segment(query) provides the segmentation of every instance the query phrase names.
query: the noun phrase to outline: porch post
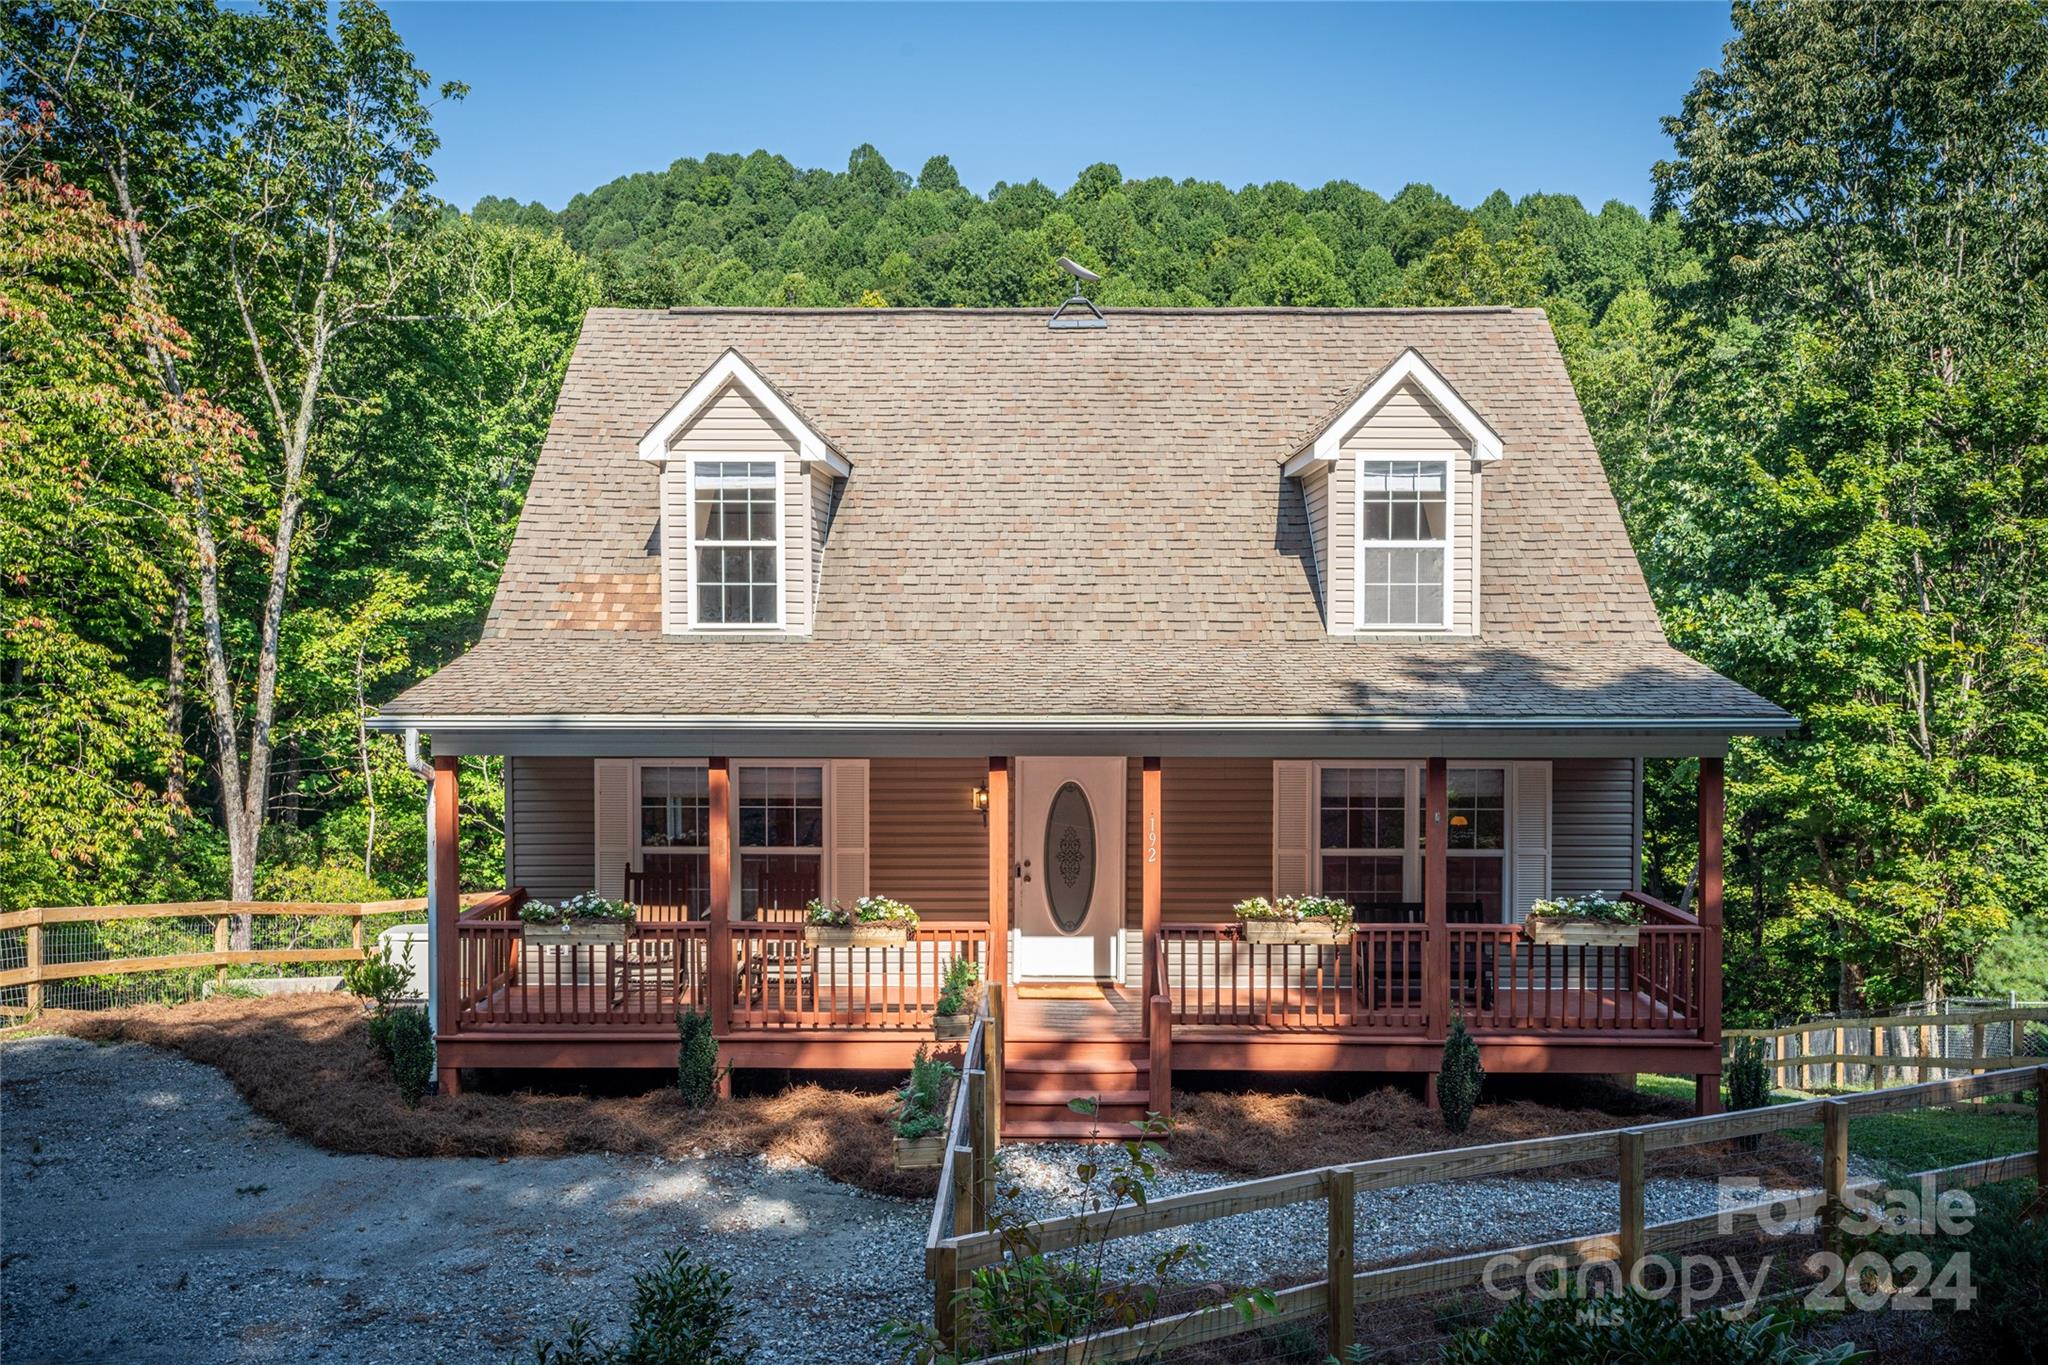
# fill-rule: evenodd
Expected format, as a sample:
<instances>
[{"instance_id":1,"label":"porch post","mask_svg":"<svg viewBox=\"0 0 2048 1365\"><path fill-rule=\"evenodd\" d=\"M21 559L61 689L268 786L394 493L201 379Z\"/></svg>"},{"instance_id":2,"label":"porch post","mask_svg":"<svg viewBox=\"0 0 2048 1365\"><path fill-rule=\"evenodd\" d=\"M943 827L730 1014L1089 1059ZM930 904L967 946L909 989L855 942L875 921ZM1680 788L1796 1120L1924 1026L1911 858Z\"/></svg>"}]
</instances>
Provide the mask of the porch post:
<instances>
[{"instance_id":1,"label":"porch post","mask_svg":"<svg viewBox=\"0 0 2048 1365\"><path fill-rule=\"evenodd\" d=\"M722 1038L730 1034L734 965L732 947L731 912L732 870L730 763L725 757L711 757L708 762L709 833L708 858L707 986L714 1036Z\"/></svg>"},{"instance_id":2,"label":"porch post","mask_svg":"<svg viewBox=\"0 0 2048 1365\"><path fill-rule=\"evenodd\" d=\"M1141 898L1142 983L1143 997L1148 1003L1159 992L1161 984L1157 979L1157 958L1162 909L1161 817L1162 807L1162 770L1160 757L1145 757L1143 761L1141 780L1142 857Z\"/></svg>"},{"instance_id":3,"label":"porch post","mask_svg":"<svg viewBox=\"0 0 2048 1365\"><path fill-rule=\"evenodd\" d=\"M1449 1019L1449 963L1447 913L1448 774L1444 756L1429 757L1426 768L1424 822L1425 855L1424 866L1424 902L1426 933L1424 984L1427 1035L1433 1041L1446 1037Z\"/></svg>"},{"instance_id":4,"label":"porch post","mask_svg":"<svg viewBox=\"0 0 2048 1365\"><path fill-rule=\"evenodd\" d=\"M1722 1038L1723 884L1723 837L1725 818L1725 762L1720 756L1701 756L1698 777L1698 917L1702 927L1701 981L1702 1039L1713 1043L1718 1068L1711 1074L1703 1072L1696 1077L1696 1109L1703 1114L1720 1112L1720 1078L1718 1060Z\"/></svg>"},{"instance_id":5,"label":"porch post","mask_svg":"<svg viewBox=\"0 0 2048 1365\"><path fill-rule=\"evenodd\" d=\"M991 756L988 764L986 821L988 837L988 904L989 936L988 983L990 990L1001 991L1008 983L1008 944L1010 925L1011 864L1010 857L1010 766L1007 757Z\"/></svg>"},{"instance_id":6,"label":"porch post","mask_svg":"<svg viewBox=\"0 0 2048 1365\"><path fill-rule=\"evenodd\" d=\"M453 1035L459 989L459 948L457 923L461 906L458 815L459 805L458 757L436 755L433 760L432 816L433 826L433 859L431 871L430 941L434 991L432 1025L437 1038ZM460 1094L459 1069L437 1066L437 1089L441 1095Z\"/></svg>"}]
</instances>

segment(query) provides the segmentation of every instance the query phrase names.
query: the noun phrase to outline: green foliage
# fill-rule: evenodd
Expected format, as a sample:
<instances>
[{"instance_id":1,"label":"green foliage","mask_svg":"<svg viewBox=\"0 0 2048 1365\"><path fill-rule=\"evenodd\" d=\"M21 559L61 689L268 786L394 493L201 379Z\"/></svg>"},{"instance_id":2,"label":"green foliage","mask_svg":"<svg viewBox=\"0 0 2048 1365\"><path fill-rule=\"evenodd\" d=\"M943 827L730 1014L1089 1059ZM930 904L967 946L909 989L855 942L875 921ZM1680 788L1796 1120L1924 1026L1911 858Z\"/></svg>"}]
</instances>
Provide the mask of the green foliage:
<instances>
[{"instance_id":1,"label":"green foliage","mask_svg":"<svg viewBox=\"0 0 2048 1365\"><path fill-rule=\"evenodd\" d=\"M1312 894L1271 898L1260 896L1242 900L1233 904L1233 914L1240 921L1299 923L1312 919L1326 921L1332 929L1341 932L1352 927L1354 920L1354 910L1349 902L1334 897Z\"/></svg>"},{"instance_id":2,"label":"green foliage","mask_svg":"<svg viewBox=\"0 0 2048 1365\"><path fill-rule=\"evenodd\" d=\"M604 1344L594 1339L590 1323L576 1318L567 1323L562 1344L539 1338L533 1343L534 1365L744 1365L752 1350L733 1342L741 1319L728 1273L694 1259L688 1250L671 1250L657 1268L634 1276L634 1301L627 1335L619 1344Z\"/></svg>"},{"instance_id":3,"label":"green foliage","mask_svg":"<svg viewBox=\"0 0 2048 1365\"><path fill-rule=\"evenodd\" d=\"M980 979L980 967L973 958L958 954L951 960L947 968L934 1012L940 1015L958 1015L966 1012Z\"/></svg>"},{"instance_id":4,"label":"green foliage","mask_svg":"<svg viewBox=\"0 0 2048 1365\"><path fill-rule=\"evenodd\" d=\"M1687 1317L1676 1297L1655 1299L1635 1293L1588 1299L1560 1292L1547 1297L1519 1296L1487 1325L1459 1332L1442 1351L1443 1365L1544 1365L1561 1360L1593 1365L1647 1365L1651 1362L1686 1362L1690 1365L1843 1365L1866 1357L1849 1342L1820 1351L1802 1349L1794 1339L1794 1320L1761 1310L1742 1320L1728 1320L1711 1311Z\"/></svg>"},{"instance_id":5,"label":"green foliage","mask_svg":"<svg viewBox=\"0 0 2048 1365\"><path fill-rule=\"evenodd\" d=\"M895 925L914 932L920 921L916 911L906 903L885 896L872 895L859 897L850 905L835 901L829 905L816 898L807 904L806 923L819 926L844 927L855 925Z\"/></svg>"},{"instance_id":6,"label":"green foliage","mask_svg":"<svg viewBox=\"0 0 2048 1365\"><path fill-rule=\"evenodd\" d=\"M345 989L372 1007L374 1016L388 1013L405 994L409 984L409 974L405 968L394 961L391 945L387 942L358 961L345 964L342 973L342 983Z\"/></svg>"},{"instance_id":7,"label":"green foliage","mask_svg":"<svg viewBox=\"0 0 2048 1365\"><path fill-rule=\"evenodd\" d=\"M1437 1081L1437 1092L1441 1115L1448 1131L1459 1134L1467 1130L1479 1100L1484 1078L1478 1047L1465 1026L1462 1017L1453 1017L1444 1045Z\"/></svg>"},{"instance_id":8,"label":"green foliage","mask_svg":"<svg viewBox=\"0 0 2048 1365\"><path fill-rule=\"evenodd\" d=\"M1627 925L1640 924L1643 920L1642 907L1632 902L1616 901L1599 892L1557 899L1537 899L1532 902L1528 913L1530 918L1586 921L1604 924Z\"/></svg>"},{"instance_id":9,"label":"green foliage","mask_svg":"<svg viewBox=\"0 0 2048 1365\"><path fill-rule=\"evenodd\" d=\"M946 1125L945 1103L948 1085L959 1073L950 1063L930 1055L928 1048L920 1046L907 1081L899 1092L901 1104L892 1122L896 1135L909 1141L942 1130Z\"/></svg>"},{"instance_id":10,"label":"green foliage","mask_svg":"<svg viewBox=\"0 0 2048 1365\"><path fill-rule=\"evenodd\" d=\"M408 1107L416 1107L432 1083L435 1073L435 1049L431 1025L424 1011L401 1007L389 1011L386 1035L392 1070L401 1098Z\"/></svg>"},{"instance_id":11,"label":"green foliage","mask_svg":"<svg viewBox=\"0 0 2048 1365\"><path fill-rule=\"evenodd\" d=\"M1727 1090L1729 1108L1740 1111L1767 1107L1772 1101L1774 1074L1766 1064L1767 1053L1763 1039L1741 1038L1736 1040L1723 1068L1723 1077ZM1737 1148L1744 1151L1758 1150L1762 1135L1752 1134L1737 1139Z\"/></svg>"},{"instance_id":12,"label":"green foliage","mask_svg":"<svg viewBox=\"0 0 2048 1365\"><path fill-rule=\"evenodd\" d=\"M684 1010L679 1012L677 1022L679 1038L678 1089L684 1102L692 1108L707 1108L715 1101L719 1077L718 1046L710 1015L702 1011Z\"/></svg>"},{"instance_id":13,"label":"green foliage","mask_svg":"<svg viewBox=\"0 0 2048 1365\"><path fill-rule=\"evenodd\" d=\"M557 903L530 900L521 905L518 914L522 923L538 925L555 925L629 923L637 916L637 909L632 903L604 897L596 892L585 892Z\"/></svg>"},{"instance_id":14,"label":"green foliage","mask_svg":"<svg viewBox=\"0 0 2048 1365\"><path fill-rule=\"evenodd\" d=\"M1978 1208L1969 1231L1958 1236L1936 1236L1912 1239L1939 1267L1952 1256L1968 1256L1969 1281L1977 1296L1967 1311L1956 1311L1950 1321L1951 1331L1979 1350L1984 1359L2027 1365L2048 1361L2048 1223L2027 1183L1974 1190Z\"/></svg>"}]
</instances>

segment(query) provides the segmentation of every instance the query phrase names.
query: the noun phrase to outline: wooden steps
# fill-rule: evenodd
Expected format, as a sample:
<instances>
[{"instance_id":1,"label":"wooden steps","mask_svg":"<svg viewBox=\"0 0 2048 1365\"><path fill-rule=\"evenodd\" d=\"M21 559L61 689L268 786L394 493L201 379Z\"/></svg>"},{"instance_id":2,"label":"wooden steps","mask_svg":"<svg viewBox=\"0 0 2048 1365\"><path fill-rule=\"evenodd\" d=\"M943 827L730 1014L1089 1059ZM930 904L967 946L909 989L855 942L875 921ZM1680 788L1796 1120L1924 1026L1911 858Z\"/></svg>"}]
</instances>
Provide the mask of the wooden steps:
<instances>
[{"instance_id":1,"label":"wooden steps","mask_svg":"<svg viewBox=\"0 0 2048 1365\"><path fill-rule=\"evenodd\" d=\"M1150 1060L1143 1039L1018 1038L1005 1045L1003 1141L1044 1141L1121 1140L1135 1134L1130 1124L1144 1118L1150 1106ZM1094 1099L1098 1107L1093 1115L1074 1111L1069 1102L1080 1099Z\"/></svg>"}]
</instances>

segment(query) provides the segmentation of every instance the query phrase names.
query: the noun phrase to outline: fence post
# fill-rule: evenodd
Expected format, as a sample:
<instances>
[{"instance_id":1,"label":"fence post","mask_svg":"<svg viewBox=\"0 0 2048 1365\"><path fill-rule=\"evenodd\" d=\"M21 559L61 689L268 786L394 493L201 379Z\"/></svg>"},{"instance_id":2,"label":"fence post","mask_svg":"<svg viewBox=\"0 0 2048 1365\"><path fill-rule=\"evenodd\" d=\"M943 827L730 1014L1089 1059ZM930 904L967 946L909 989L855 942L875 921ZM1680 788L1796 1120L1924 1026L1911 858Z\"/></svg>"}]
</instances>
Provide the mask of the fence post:
<instances>
[{"instance_id":1,"label":"fence post","mask_svg":"<svg viewBox=\"0 0 2048 1365\"><path fill-rule=\"evenodd\" d=\"M1846 1100L1825 1101L1823 1109L1824 1135L1822 1166L1823 1206L1820 1219L1823 1248L1839 1257L1843 1249L1843 1223L1846 1211L1845 1196L1847 1180L1849 1137L1849 1112Z\"/></svg>"},{"instance_id":2,"label":"fence post","mask_svg":"<svg viewBox=\"0 0 2048 1365\"><path fill-rule=\"evenodd\" d=\"M363 955L366 947L365 928L360 906L355 913L352 929L352 946L359 956Z\"/></svg>"},{"instance_id":3,"label":"fence post","mask_svg":"<svg viewBox=\"0 0 2048 1365\"><path fill-rule=\"evenodd\" d=\"M1832 1031L1832 1053L1836 1059L1831 1065L1830 1070L1831 1086L1838 1090L1845 1088L1847 1077L1847 1067L1840 1059L1846 1052L1844 1027L1837 1021Z\"/></svg>"},{"instance_id":4,"label":"fence post","mask_svg":"<svg viewBox=\"0 0 2048 1365\"><path fill-rule=\"evenodd\" d=\"M934 1300L934 1326L947 1351L958 1355L957 1328L954 1299L958 1270L958 1253L955 1247L940 1244L927 1252L927 1273L933 1284Z\"/></svg>"},{"instance_id":5,"label":"fence post","mask_svg":"<svg viewBox=\"0 0 2048 1365\"><path fill-rule=\"evenodd\" d=\"M1641 1129L1626 1129L1618 1135L1618 1172L1620 1224L1618 1255L1624 1285L1632 1282L1638 1265L1644 1254L1644 1176L1645 1170L1643 1136Z\"/></svg>"},{"instance_id":6,"label":"fence post","mask_svg":"<svg viewBox=\"0 0 2048 1365\"><path fill-rule=\"evenodd\" d=\"M27 925L25 932L25 965L31 975L26 994L27 1009L31 1012L41 1011L44 1004L44 990L41 980L44 957L43 930L40 922Z\"/></svg>"},{"instance_id":7,"label":"fence post","mask_svg":"<svg viewBox=\"0 0 2048 1365\"><path fill-rule=\"evenodd\" d=\"M949 1154L951 1158L953 1209L953 1236L964 1236L978 1229L974 1207L977 1191L977 1184L973 1168L973 1149L971 1145L966 1148L952 1148Z\"/></svg>"},{"instance_id":8,"label":"fence post","mask_svg":"<svg viewBox=\"0 0 2048 1365\"><path fill-rule=\"evenodd\" d=\"M984 1058L988 1075L986 1136L990 1156L1000 1150L1005 1081L1003 1030L1004 988L999 982L984 987L988 994L988 1016L984 1032Z\"/></svg>"},{"instance_id":9,"label":"fence post","mask_svg":"<svg viewBox=\"0 0 2048 1365\"><path fill-rule=\"evenodd\" d=\"M1885 1062L1880 1059L1869 1068L1869 1080L1872 1088L1883 1089L1888 1075ZM1872 1045L1871 1056L1881 1059L1885 1056L1884 1050L1886 1029L1873 1025L1871 1032Z\"/></svg>"},{"instance_id":10,"label":"fence post","mask_svg":"<svg viewBox=\"0 0 2048 1365\"><path fill-rule=\"evenodd\" d=\"M215 916L213 951L217 955L227 952L230 944L230 920L228 916ZM216 990L224 989L227 982L227 968L225 963L221 963L216 970Z\"/></svg>"},{"instance_id":11,"label":"fence post","mask_svg":"<svg viewBox=\"0 0 2048 1365\"><path fill-rule=\"evenodd\" d=\"M993 1164L989 1157L987 1122L988 1075L985 1069L987 1040L984 1036L984 1068L971 1071L967 1076L968 1092L970 1155L970 1232L986 1228L989 1208L993 1201Z\"/></svg>"},{"instance_id":12,"label":"fence post","mask_svg":"<svg viewBox=\"0 0 2048 1365\"><path fill-rule=\"evenodd\" d=\"M1348 1169L1335 1169L1326 1174L1328 1244L1327 1265L1328 1349L1331 1358L1342 1361L1355 1340L1355 1277L1354 1261L1356 1174Z\"/></svg>"},{"instance_id":13,"label":"fence post","mask_svg":"<svg viewBox=\"0 0 2048 1365\"><path fill-rule=\"evenodd\" d=\"M1971 1056L1978 1064L1971 1067L1970 1074L1978 1074L1989 1068L1981 1061L1986 1056L1986 1026L1981 1020L1971 1025Z\"/></svg>"}]
</instances>

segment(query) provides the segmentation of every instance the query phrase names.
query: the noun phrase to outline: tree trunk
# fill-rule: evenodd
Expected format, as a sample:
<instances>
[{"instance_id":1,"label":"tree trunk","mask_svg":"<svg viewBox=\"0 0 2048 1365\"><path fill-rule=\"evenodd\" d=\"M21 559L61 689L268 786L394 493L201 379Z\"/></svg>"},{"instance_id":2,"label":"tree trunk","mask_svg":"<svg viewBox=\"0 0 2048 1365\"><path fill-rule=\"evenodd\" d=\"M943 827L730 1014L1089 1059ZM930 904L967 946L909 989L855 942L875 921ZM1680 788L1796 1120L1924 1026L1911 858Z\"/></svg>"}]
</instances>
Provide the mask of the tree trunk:
<instances>
[{"instance_id":1,"label":"tree trunk","mask_svg":"<svg viewBox=\"0 0 2048 1365\"><path fill-rule=\"evenodd\" d=\"M171 742L166 779L166 800L173 809L183 805L187 781L183 733L184 717L185 641L190 619L189 592L181 575L176 588L170 632L166 696L166 722Z\"/></svg>"}]
</instances>

